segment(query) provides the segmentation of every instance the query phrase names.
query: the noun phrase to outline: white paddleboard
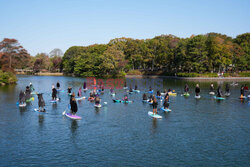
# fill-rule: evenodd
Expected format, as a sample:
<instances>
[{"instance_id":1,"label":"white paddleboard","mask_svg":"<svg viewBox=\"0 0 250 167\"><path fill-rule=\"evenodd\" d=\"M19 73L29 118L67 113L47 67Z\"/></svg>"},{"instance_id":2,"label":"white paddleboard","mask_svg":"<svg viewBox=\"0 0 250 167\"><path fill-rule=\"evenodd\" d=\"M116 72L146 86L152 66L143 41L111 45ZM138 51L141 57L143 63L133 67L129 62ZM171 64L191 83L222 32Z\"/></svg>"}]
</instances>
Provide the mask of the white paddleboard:
<instances>
[{"instance_id":1,"label":"white paddleboard","mask_svg":"<svg viewBox=\"0 0 250 167\"><path fill-rule=\"evenodd\" d=\"M45 108L43 112L39 111L38 107L37 109L36 107L34 110L35 112L44 113L46 112Z\"/></svg>"},{"instance_id":2,"label":"white paddleboard","mask_svg":"<svg viewBox=\"0 0 250 167\"><path fill-rule=\"evenodd\" d=\"M194 97L197 99L200 99L202 97L199 95Z\"/></svg>"},{"instance_id":3,"label":"white paddleboard","mask_svg":"<svg viewBox=\"0 0 250 167\"><path fill-rule=\"evenodd\" d=\"M97 105L95 103L94 107L99 108L103 107L102 106L101 104Z\"/></svg>"},{"instance_id":4,"label":"white paddleboard","mask_svg":"<svg viewBox=\"0 0 250 167\"><path fill-rule=\"evenodd\" d=\"M85 97L79 97L75 98L76 100L77 101L85 99L87 97L83 96Z\"/></svg>"},{"instance_id":5,"label":"white paddleboard","mask_svg":"<svg viewBox=\"0 0 250 167\"><path fill-rule=\"evenodd\" d=\"M24 104L19 104L19 107L26 107L26 103L22 103Z\"/></svg>"},{"instance_id":6,"label":"white paddleboard","mask_svg":"<svg viewBox=\"0 0 250 167\"><path fill-rule=\"evenodd\" d=\"M154 113L150 111L149 110L148 115L154 118L158 118L161 119L163 117L157 114L152 114Z\"/></svg>"},{"instance_id":7,"label":"white paddleboard","mask_svg":"<svg viewBox=\"0 0 250 167\"><path fill-rule=\"evenodd\" d=\"M210 95L214 95L216 93L214 92L209 92Z\"/></svg>"}]
</instances>

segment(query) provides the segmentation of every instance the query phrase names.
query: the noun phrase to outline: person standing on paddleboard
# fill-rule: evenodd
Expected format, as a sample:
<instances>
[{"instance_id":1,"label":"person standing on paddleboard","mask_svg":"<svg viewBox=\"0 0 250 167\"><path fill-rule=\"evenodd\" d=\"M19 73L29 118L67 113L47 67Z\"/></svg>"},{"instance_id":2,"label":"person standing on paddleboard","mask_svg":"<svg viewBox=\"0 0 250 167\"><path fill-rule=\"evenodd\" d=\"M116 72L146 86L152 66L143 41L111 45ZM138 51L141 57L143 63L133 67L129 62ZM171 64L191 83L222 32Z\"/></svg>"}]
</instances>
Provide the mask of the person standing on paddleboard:
<instances>
[{"instance_id":1,"label":"person standing on paddleboard","mask_svg":"<svg viewBox=\"0 0 250 167\"><path fill-rule=\"evenodd\" d=\"M21 89L19 96L19 103L21 104L25 103L25 95L23 91Z\"/></svg>"},{"instance_id":2,"label":"person standing on paddleboard","mask_svg":"<svg viewBox=\"0 0 250 167\"><path fill-rule=\"evenodd\" d=\"M229 94L230 92L230 88L228 83L227 82L225 90L225 94Z\"/></svg>"},{"instance_id":3,"label":"person standing on paddleboard","mask_svg":"<svg viewBox=\"0 0 250 167\"><path fill-rule=\"evenodd\" d=\"M57 91L55 87L54 86L53 84L52 86L52 100L56 100L57 96Z\"/></svg>"},{"instance_id":4,"label":"person standing on paddleboard","mask_svg":"<svg viewBox=\"0 0 250 167\"><path fill-rule=\"evenodd\" d=\"M75 93L72 93L70 100L70 103L72 115L75 115L78 110L78 109L75 97Z\"/></svg>"},{"instance_id":5,"label":"person standing on paddleboard","mask_svg":"<svg viewBox=\"0 0 250 167\"><path fill-rule=\"evenodd\" d=\"M57 89L60 89L60 83L58 81L56 85Z\"/></svg>"},{"instance_id":6,"label":"person standing on paddleboard","mask_svg":"<svg viewBox=\"0 0 250 167\"><path fill-rule=\"evenodd\" d=\"M68 87L68 94L72 94L71 93L72 88L70 87Z\"/></svg>"},{"instance_id":7,"label":"person standing on paddleboard","mask_svg":"<svg viewBox=\"0 0 250 167\"><path fill-rule=\"evenodd\" d=\"M31 92L35 90L31 82L30 83L30 87L29 85L30 89Z\"/></svg>"},{"instance_id":8,"label":"person standing on paddleboard","mask_svg":"<svg viewBox=\"0 0 250 167\"><path fill-rule=\"evenodd\" d=\"M157 114L157 109L158 103L156 98L155 97L154 95L153 98L153 104L152 102L153 110L153 114Z\"/></svg>"},{"instance_id":9,"label":"person standing on paddleboard","mask_svg":"<svg viewBox=\"0 0 250 167\"><path fill-rule=\"evenodd\" d=\"M240 95L241 93L240 97L242 98L244 95L244 85L242 85L240 91Z\"/></svg>"},{"instance_id":10,"label":"person standing on paddleboard","mask_svg":"<svg viewBox=\"0 0 250 167\"><path fill-rule=\"evenodd\" d=\"M195 90L196 96L199 96L200 91L199 84L197 84Z\"/></svg>"},{"instance_id":11,"label":"person standing on paddleboard","mask_svg":"<svg viewBox=\"0 0 250 167\"><path fill-rule=\"evenodd\" d=\"M138 88L136 83L135 88L136 91Z\"/></svg>"},{"instance_id":12,"label":"person standing on paddleboard","mask_svg":"<svg viewBox=\"0 0 250 167\"><path fill-rule=\"evenodd\" d=\"M213 83L211 83L210 88L210 92L214 92L214 87Z\"/></svg>"},{"instance_id":13,"label":"person standing on paddleboard","mask_svg":"<svg viewBox=\"0 0 250 167\"><path fill-rule=\"evenodd\" d=\"M98 94L95 99L95 105L99 105L101 100Z\"/></svg>"},{"instance_id":14,"label":"person standing on paddleboard","mask_svg":"<svg viewBox=\"0 0 250 167\"><path fill-rule=\"evenodd\" d=\"M82 92L81 89L82 91L81 86L78 91L78 97L81 97L82 96Z\"/></svg>"},{"instance_id":15,"label":"person standing on paddleboard","mask_svg":"<svg viewBox=\"0 0 250 167\"><path fill-rule=\"evenodd\" d=\"M189 89L189 88L188 84L185 84L184 91L184 93L188 93Z\"/></svg>"},{"instance_id":16,"label":"person standing on paddleboard","mask_svg":"<svg viewBox=\"0 0 250 167\"><path fill-rule=\"evenodd\" d=\"M45 107L45 103L43 98L42 93L39 93L38 95L37 93L38 99L39 112L45 112L44 105Z\"/></svg>"},{"instance_id":17,"label":"person standing on paddleboard","mask_svg":"<svg viewBox=\"0 0 250 167\"><path fill-rule=\"evenodd\" d=\"M165 99L163 104L164 108L164 109L168 109L169 107L169 95L168 95L164 97L166 98Z\"/></svg>"},{"instance_id":18,"label":"person standing on paddleboard","mask_svg":"<svg viewBox=\"0 0 250 167\"><path fill-rule=\"evenodd\" d=\"M25 100L29 100L30 98L30 92L31 94L29 86L26 86L25 95Z\"/></svg>"},{"instance_id":19,"label":"person standing on paddleboard","mask_svg":"<svg viewBox=\"0 0 250 167\"><path fill-rule=\"evenodd\" d=\"M219 85L217 91L217 97L222 97L222 90L221 85Z\"/></svg>"}]
</instances>

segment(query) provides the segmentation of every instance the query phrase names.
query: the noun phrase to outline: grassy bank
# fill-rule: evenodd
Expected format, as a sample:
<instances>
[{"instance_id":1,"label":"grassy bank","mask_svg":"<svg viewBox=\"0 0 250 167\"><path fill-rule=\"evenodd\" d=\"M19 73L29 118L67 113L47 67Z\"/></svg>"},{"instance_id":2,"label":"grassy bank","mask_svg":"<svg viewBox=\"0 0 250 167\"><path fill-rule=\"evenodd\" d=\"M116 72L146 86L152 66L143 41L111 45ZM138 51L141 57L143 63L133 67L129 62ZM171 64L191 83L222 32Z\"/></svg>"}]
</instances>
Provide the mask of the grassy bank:
<instances>
[{"instance_id":1,"label":"grassy bank","mask_svg":"<svg viewBox=\"0 0 250 167\"><path fill-rule=\"evenodd\" d=\"M10 72L3 72L1 69L0 71L0 85L11 84L13 84L17 82L17 78L16 78L15 74L14 74Z\"/></svg>"},{"instance_id":2,"label":"grassy bank","mask_svg":"<svg viewBox=\"0 0 250 167\"><path fill-rule=\"evenodd\" d=\"M218 74L216 73L192 73L194 72L189 73L185 73L181 72L177 73L170 73L159 71L154 71L142 72L138 70L132 70L128 72L127 71L127 75L141 75L152 76L150 75L159 76L167 76L184 77L197 77L210 78L214 78L218 77ZM250 77L250 72L240 72L238 73L224 73L223 77Z\"/></svg>"}]
</instances>

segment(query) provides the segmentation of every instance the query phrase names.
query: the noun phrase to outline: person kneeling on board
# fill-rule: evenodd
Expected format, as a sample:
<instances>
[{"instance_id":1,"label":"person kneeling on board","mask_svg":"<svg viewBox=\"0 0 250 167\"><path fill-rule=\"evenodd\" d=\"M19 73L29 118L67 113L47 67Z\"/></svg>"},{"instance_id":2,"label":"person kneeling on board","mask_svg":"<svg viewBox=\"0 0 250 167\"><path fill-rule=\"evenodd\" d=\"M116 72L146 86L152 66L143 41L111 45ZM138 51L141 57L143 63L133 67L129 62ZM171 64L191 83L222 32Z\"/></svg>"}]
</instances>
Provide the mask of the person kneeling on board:
<instances>
[{"instance_id":1,"label":"person kneeling on board","mask_svg":"<svg viewBox=\"0 0 250 167\"><path fill-rule=\"evenodd\" d=\"M143 100L148 100L148 98L145 92L143 95Z\"/></svg>"},{"instance_id":2,"label":"person kneeling on board","mask_svg":"<svg viewBox=\"0 0 250 167\"><path fill-rule=\"evenodd\" d=\"M39 112L45 112L44 105L45 107L45 103L43 98L42 93L39 93L38 95L37 93L38 99Z\"/></svg>"},{"instance_id":3,"label":"person kneeling on board","mask_svg":"<svg viewBox=\"0 0 250 167\"><path fill-rule=\"evenodd\" d=\"M184 90L184 94L185 92L187 94L189 90L189 88L188 84L185 84Z\"/></svg>"},{"instance_id":4,"label":"person kneeling on board","mask_svg":"<svg viewBox=\"0 0 250 167\"><path fill-rule=\"evenodd\" d=\"M128 101L129 101L128 96L126 94L123 99L125 102Z\"/></svg>"},{"instance_id":5,"label":"person kneeling on board","mask_svg":"<svg viewBox=\"0 0 250 167\"><path fill-rule=\"evenodd\" d=\"M75 93L72 93L72 95L70 99L70 103L72 115L75 115L78 110L78 109L75 97Z\"/></svg>"}]
</instances>

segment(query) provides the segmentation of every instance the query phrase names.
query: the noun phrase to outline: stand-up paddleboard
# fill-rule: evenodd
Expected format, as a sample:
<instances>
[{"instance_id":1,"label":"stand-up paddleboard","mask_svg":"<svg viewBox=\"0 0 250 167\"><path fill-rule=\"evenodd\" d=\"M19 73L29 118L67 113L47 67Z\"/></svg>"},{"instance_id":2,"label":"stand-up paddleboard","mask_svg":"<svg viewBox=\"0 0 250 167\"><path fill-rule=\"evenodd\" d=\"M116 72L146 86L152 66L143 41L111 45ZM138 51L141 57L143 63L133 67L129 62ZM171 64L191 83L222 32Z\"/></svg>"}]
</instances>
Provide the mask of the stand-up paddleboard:
<instances>
[{"instance_id":1,"label":"stand-up paddleboard","mask_svg":"<svg viewBox=\"0 0 250 167\"><path fill-rule=\"evenodd\" d=\"M176 96L177 94L178 93L168 92L169 96Z\"/></svg>"},{"instance_id":2,"label":"stand-up paddleboard","mask_svg":"<svg viewBox=\"0 0 250 167\"><path fill-rule=\"evenodd\" d=\"M101 104L96 105L95 103L94 107L99 108L103 107L102 106Z\"/></svg>"},{"instance_id":3,"label":"stand-up paddleboard","mask_svg":"<svg viewBox=\"0 0 250 167\"><path fill-rule=\"evenodd\" d=\"M83 89L83 91L85 92L89 89L87 88Z\"/></svg>"},{"instance_id":4,"label":"stand-up paddleboard","mask_svg":"<svg viewBox=\"0 0 250 167\"><path fill-rule=\"evenodd\" d=\"M140 90L134 90L133 88L133 92L140 93Z\"/></svg>"},{"instance_id":5,"label":"stand-up paddleboard","mask_svg":"<svg viewBox=\"0 0 250 167\"><path fill-rule=\"evenodd\" d=\"M73 93L68 93L69 96L73 95L71 94Z\"/></svg>"},{"instance_id":6,"label":"stand-up paddleboard","mask_svg":"<svg viewBox=\"0 0 250 167\"><path fill-rule=\"evenodd\" d=\"M120 101L123 103L132 103L134 101Z\"/></svg>"},{"instance_id":7,"label":"stand-up paddleboard","mask_svg":"<svg viewBox=\"0 0 250 167\"><path fill-rule=\"evenodd\" d=\"M202 98L201 97L200 95L196 96L195 94L195 98L198 99Z\"/></svg>"},{"instance_id":8,"label":"stand-up paddleboard","mask_svg":"<svg viewBox=\"0 0 250 167\"><path fill-rule=\"evenodd\" d=\"M230 93L225 93L225 96L228 97L230 96Z\"/></svg>"},{"instance_id":9,"label":"stand-up paddleboard","mask_svg":"<svg viewBox=\"0 0 250 167\"><path fill-rule=\"evenodd\" d=\"M129 94L133 94L135 92L131 91L133 92L129 92Z\"/></svg>"},{"instance_id":10,"label":"stand-up paddleboard","mask_svg":"<svg viewBox=\"0 0 250 167\"><path fill-rule=\"evenodd\" d=\"M34 101L34 97L30 97L32 98L26 100L26 102L29 102Z\"/></svg>"},{"instance_id":11,"label":"stand-up paddleboard","mask_svg":"<svg viewBox=\"0 0 250 167\"><path fill-rule=\"evenodd\" d=\"M34 92L29 93L32 95L36 95L36 92L32 91Z\"/></svg>"},{"instance_id":12,"label":"stand-up paddleboard","mask_svg":"<svg viewBox=\"0 0 250 167\"><path fill-rule=\"evenodd\" d=\"M115 93L110 93L111 96L115 96Z\"/></svg>"},{"instance_id":13,"label":"stand-up paddleboard","mask_svg":"<svg viewBox=\"0 0 250 167\"><path fill-rule=\"evenodd\" d=\"M164 96L168 93L161 93L161 96Z\"/></svg>"},{"instance_id":14,"label":"stand-up paddleboard","mask_svg":"<svg viewBox=\"0 0 250 167\"><path fill-rule=\"evenodd\" d=\"M183 94L183 96L188 97L191 95L187 92Z\"/></svg>"},{"instance_id":15,"label":"stand-up paddleboard","mask_svg":"<svg viewBox=\"0 0 250 167\"><path fill-rule=\"evenodd\" d=\"M150 94L153 94L154 91L152 90L147 92Z\"/></svg>"},{"instance_id":16,"label":"stand-up paddleboard","mask_svg":"<svg viewBox=\"0 0 250 167\"><path fill-rule=\"evenodd\" d=\"M56 103L61 99L57 98L55 99L57 100L53 100L49 101L52 103Z\"/></svg>"},{"instance_id":17,"label":"stand-up paddleboard","mask_svg":"<svg viewBox=\"0 0 250 167\"><path fill-rule=\"evenodd\" d=\"M113 102L116 103L121 103L121 100L115 100L114 98Z\"/></svg>"},{"instance_id":18,"label":"stand-up paddleboard","mask_svg":"<svg viewBox=\"0 0 250 167\"><path fill-rule=\"evenodd\" d=\"M148 100L142 100L142 102L146 103L150 100L146 99Z\"/></svg>"},{"instance_id":19,"label":"stand-up paddleboard","mask_svg":"<svg viewBox=\"0 0 250 167\"><path fill-rule=\"evenodd\" d=\"M123 87L123 89L128 89L128 87Z\"/></svg>"},{"instance_id":20,"label":"stand-up paddleboard","mask_svg":"<svg viewBox=\"0 0 250 167\"><path fill-rule=\"evenodd\" d=\"M220 100L224 100L226 98L214 96L214 99Z\"/></svg>"},{"instance_id":21,"label":"stand-up paddleboard","mask_svg":"<svg viewBox=\"0 0 250 167\"><path fill-rule=\"evenodd\" d=\"M147 102L151 105L154 103L149 101Z\"/></svg>"},{"instance_id":22,"label":"stand-up paddleboard","mask_svg":"<svg viewBox=\"0 0 250 167\"><path fill-rule=\"evenodd\" d=\"M26 107L26 103L21 103L23 104L19 104L19 107Z\"/></svg>"},{"instance_id":23,"label":"stand-up paddleboard","mask_svg":"<svg viewBox=\"0 0 250 167\"><path fill-rule=\"evenodd\" d=\"M39 109L37 108L34 109L35 112L44 113L46 112L45 108L44 111L39 111Z\"/></svg>"},{"instance_id":24,"label":"stand-up paddleboard","mask_svg":"<svg viewBox=\"0 0 250 167\"><path fill-rule=\"evenodd\" d=\"M152 114L154 113L150 111L149 110L148 115L154 118L158 118L161 119L163 117L157 114Z\"/></svg>"},{"instance_id":25,"label":"stand-up paddleboard","mask_svg":"<svg viewBox=\"0 0 250 167\"><path fill-rule=\"evenodd\" d=\"M165 110L164 107L161 107L160 109L165 112L169 112L172 111L172 110L168 108L169 109L166 108Z\"/></svg>"},{"instance_id":26,"label":"stand-up paddleboard","mask_svg":"<svg viewBox=\"0 0 250 167\"><path fill-rule=\"evenodd\" d=\"M83 100L87 97L84 96L83 97L79 97L75 98L77 100L75 101Z\"/></svg>"},{"instance_id":27,"label":"stand-up paddleboard","mask_svg":"<svg viewBox=\"0 0 250 167\"><path fill-rule=\"evenodd\" d=\"M215 95L215 92L209 92L210 95Z\"/></svg>"},{"instance_id":28,"label":"stand-up paddleboard","mask_svg":"<svg viewBox=\"0 0 250 167\"><path fill-rule=\"evenodd\" d=\"M57 88L57 92L64 92L64 90L58 89Z\"/></svg>"},{"instance_id":29,"label":"stand-up paddleboard","mask_svg":"<svg viewBox=\"0 0 250 167\"><path fill-rule=\"evenodd\" d=\"M82 119L83 118L77 115L73 115L70 113L66 113L66 112L65 110L62 114L67 117L71 119L78 120Z\"/></svg>"}]
</instances>

